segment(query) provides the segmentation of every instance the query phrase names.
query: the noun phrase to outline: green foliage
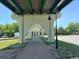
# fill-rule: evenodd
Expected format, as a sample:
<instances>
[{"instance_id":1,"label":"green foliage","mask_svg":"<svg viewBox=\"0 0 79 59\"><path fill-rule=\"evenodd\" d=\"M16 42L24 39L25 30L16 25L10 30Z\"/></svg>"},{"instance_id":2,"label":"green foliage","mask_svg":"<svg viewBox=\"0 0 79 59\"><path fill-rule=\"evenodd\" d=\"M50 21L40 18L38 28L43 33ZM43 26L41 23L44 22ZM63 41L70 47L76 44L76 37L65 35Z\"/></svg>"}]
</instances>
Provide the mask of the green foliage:
<instances>
[{"instance_id":1,"label":"green foliage","mask_svg":"<svg viewBox=\"0 0 79 59\"><path fill-rule=\"evenodd\" d=\"M16 23L12 23L12 24L0 25L0 30L4 31L3 32L3 34L5 34L9 37L13 37L15 32L16 32L20 31L18 29L18 24Z\"/></svg>"},{"instance_id":2,"label":"green foliage","mask_svg":"<svg viewBox=\"0 0 79 59\"><path fill-rule=\"evenodd\" d=\"M79 23L70 23L66 28L66 30L68 34L72 34L73 32L76 33L74 32L79 32Z\"/></svg>"},{"instance_id":3,"label":"green foliage","mask_svg":"<svg viewBox=\"0 0 79 59\"><path fill-rule=\"evenodd\" d=\"M63 33L64 31L63 27L60 27L57 31L57 33L63 35L61 34L65 34Z\"/></svg>"},{"instance_id":4,"label":"green foliage","mask_svg":"<svg viewBox=\"0 0 79 59\"><path fill-rule=\"evenodd\" d=\"M15 32L18 32L19 30L18 24L16 23L13 23L11 24L2 25L1 23L0 28L1 31L2 29L2 34L5 34L9 37L13 37ZM68 35L73 33L74 32L79 32L79 23L71 23L64 29L63 27L59 27L57 30L57 34L60 35ZM56 27L55 29L55 35L56 33Z\"/></svg>"},{"instance_id":5,"label":"green foliage","mask_svg":"<svg viewBox=\"0 0 79 59\"><path fill-rule=\"evenodd\" d=\"M63 27L59 27L57 30L57 34L60 35L69 35L73 33L79 32L79 23L71 23L64 29ZM56 27L55 29L55 35L56 33Z\"/></svg>"}]
</instances>

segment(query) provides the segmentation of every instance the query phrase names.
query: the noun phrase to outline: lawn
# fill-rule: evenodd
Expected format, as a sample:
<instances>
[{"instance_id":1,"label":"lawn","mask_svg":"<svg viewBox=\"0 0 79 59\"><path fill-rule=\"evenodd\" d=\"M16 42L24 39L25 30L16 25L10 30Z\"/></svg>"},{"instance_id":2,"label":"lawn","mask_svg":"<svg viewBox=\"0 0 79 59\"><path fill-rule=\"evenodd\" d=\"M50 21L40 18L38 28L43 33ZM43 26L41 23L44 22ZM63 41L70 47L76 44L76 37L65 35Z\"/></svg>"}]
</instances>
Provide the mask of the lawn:
<instances>
[{"instance_id":1,"label":"lawn","mask_svg":"<svg viewBox=\"0 0 79 59\"><path fill-rule=\"evenodd\" d=\"M77 45L76 45L69 43L61 41L59 41L59 47L62 48L60 49L64 51L62 52L66 54L67 52L71 54L72 56L76 56L79 57L79 46Z\"/></svg>"},{"instance_id":2,"label":"lawn","mask_svg":"<svg viewBox=\"0 0 79 59\"><path fill-rule=\"evenodd\" d=\"M62 41L59 40L58 42L59 46L58 52L60 53L58 53L62 58L61 59L65 58L66 56L66 58L73 57L79 57L79 45L77 45L69 43ZM44 42L44 43L48 45L52 44L56 44L55 43L49 42L46 41L49 39L45 38L41 38Z\"/></svg>"},{"instance_id":3,"label":"lawn","mask_svg":"<svg viewBox=\"0 0 79 59\"><path fill-rule=\"evenodd\" d=\"M48 41L48 38L46 37L40 37L46 45L55 44L55 42Z\"/></svg>"},{"instance_id":4,"label":"lawn","mask_svg":"<svg viewBox=\"0 0 79 59\"><path fill-rule=\"evenodd\" d=\"M10 39L12 40L6 40L0 41L0 50L5 48L11 45L18 43L18 40L12 39L14 40Z\"/></svg>"}]
</instances>

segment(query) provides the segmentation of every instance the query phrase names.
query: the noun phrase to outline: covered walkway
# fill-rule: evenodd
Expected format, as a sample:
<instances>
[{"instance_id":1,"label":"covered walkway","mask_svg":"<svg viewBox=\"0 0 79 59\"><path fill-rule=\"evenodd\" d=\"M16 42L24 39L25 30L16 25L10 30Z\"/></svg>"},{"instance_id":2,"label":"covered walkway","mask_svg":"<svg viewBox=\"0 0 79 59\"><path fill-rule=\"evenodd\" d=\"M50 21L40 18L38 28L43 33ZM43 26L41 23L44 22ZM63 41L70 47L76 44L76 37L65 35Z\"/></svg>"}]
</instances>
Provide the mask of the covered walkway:
<instances>
[{"instance_id":1,"label":"covered walkway","mask_svg":"<svg viewBox=\"0 0 79 59\"><path fill-rule=\"evenodd\" d=\"M54 52L52 54L49 49L43 42L40 38L34 37L32 41L25 47L23 51L20 51L22 52L18 55L17 55L15 59L56 59Z\"/></svg>"}]
</instances>

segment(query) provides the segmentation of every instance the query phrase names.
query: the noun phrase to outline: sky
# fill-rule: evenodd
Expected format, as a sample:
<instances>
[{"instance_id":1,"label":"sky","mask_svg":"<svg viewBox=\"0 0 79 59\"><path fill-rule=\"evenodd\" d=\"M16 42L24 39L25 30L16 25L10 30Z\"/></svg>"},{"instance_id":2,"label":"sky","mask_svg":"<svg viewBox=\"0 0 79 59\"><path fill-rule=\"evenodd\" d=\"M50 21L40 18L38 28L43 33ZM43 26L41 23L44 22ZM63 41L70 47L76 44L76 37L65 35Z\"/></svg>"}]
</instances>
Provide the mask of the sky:
<instances>
[{"instance_id":1,"label":"sky","mask_svg":"<svg viewBox=\"0 0 79 59\"><path fill-rule=\"evenodd\" d=\"M58 26L59 27L65 27L63 28L67 27L68 24L72 22L79 22L79 0L75 0L72 2L64 8L63 9L61 12L61 17L57 20ZM10 10L0 3L0 24L7 24L11 23L16 22L15 20L11 18L11 16L12 12Z\"/></svg>"}]
</instances>

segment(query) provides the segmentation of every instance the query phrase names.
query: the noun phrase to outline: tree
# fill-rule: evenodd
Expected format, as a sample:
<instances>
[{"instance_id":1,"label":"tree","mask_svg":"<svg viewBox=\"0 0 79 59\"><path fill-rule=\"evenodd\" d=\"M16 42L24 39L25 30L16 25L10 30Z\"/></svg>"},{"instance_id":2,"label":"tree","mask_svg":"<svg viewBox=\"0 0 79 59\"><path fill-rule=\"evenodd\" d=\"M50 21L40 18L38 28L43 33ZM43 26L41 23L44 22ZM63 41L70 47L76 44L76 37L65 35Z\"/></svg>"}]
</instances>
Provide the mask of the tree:
<instances>
[{"instance_id":1,"label":"tree","mask_svg":"<svg viewBox=\"0 0 79 59\"><path fill-rule=\"evenodd\" d=\"M74 32L79 32L79 23L70 23L66 28L66 30L68 34L72 34Z\"/></svg>"},{"instance_id":2,"label":"tree","mask_svg":"<svg viewBox=\"0 0 79 59\"><path fill-rule=\"evenodd\" d=\"M69 35L73 33L74 35L74 33L78 33L79 31L79 23L71 23L64 29L63 27L59 27L57 30L57 34L60 35ZM56 28L54 28L55 30L55 35L56 33Z\"/></svg>"},{"instance_id":3,"label":"tree","mask_svg":"<svg viewBox=\"0 0 79 59\"><path fill-rule=\"evenodd\" d=\"M0 30L1 28L3 32L3 34L5 34L9 37L15 36L14 35L14 33L19 31L18 28L18 24L16 23L11 23L13 24L8 24L0 26Z\"/></svg>"},{"instance_id":4,"label":"tree","mask_svg":"<svg viewBox=\"0 0 79 59\"><path fill-rule=\"evenodd\" d=\"M15 32L19 32L19 27L17 23L12 23L12 25L14 28L14 30Z\"/></svg>"},{"instance_id":5,"label":"tree","mask_svg":"<svg viewBox=\"0 0 79 59\"><path fill-rule=\"evenodd\" d=\"M64 33L64 31L63 27L59 27L57 30L57 33L61 35L65 34Z\"/></svg>"},{"instance_id":6,"label":"tree","mask_svg":"<svg viewBox=\"0 0 79 59\"><path fill-rule=\"evenodd\" d=\"M57 34L60 35L64 35L64 28L63 27L59 27L57 30ZM56 35L56 28L54 28L55 33Z\"/></svg>"}]
</instances>

